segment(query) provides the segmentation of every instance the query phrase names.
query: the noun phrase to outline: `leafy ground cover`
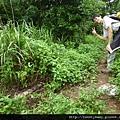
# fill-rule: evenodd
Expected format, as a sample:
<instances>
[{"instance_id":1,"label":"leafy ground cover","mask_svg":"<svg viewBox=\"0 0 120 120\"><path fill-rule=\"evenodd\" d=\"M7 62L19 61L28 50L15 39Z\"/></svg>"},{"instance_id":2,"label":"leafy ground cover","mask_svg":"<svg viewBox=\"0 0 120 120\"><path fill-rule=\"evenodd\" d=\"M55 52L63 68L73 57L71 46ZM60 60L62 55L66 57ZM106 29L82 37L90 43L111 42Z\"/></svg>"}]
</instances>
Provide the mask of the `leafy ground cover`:
<instances>
[{"instance_id":1,"label":"leafy ground cover","mask_svg":"<svg viewBox=\"0 0 120 120\"><path fill-rule=\"evenodd\" d=\"M1 82L6 83L18 83L23 86L21 87L27 87L30 83L35 81L39 79L40 80L45 77L50 78L45 80L49 83L45 85L53 90L57 90L67 83L74 84L78 82L86 82L87 78L90 78L96 70L97 60L100 57L102 45L99 41L99 46L97 42L93 42L92 37L86 38L86 43L88 38L89 42L86 44L81 44L79 48L77 49L67 49L64 45L55 43L52 42L52 37L50 36L49 35L47 31L36 30L36 28L30 26L25 23L21 26L16 27L13 25L10 26L9 24L5 26L4 27L1 31L0 37L1 37L1 70Z\"/></svg>"},{"instance_id":2,"label":"leafy ground cover","mask_svg":"<svg viewBox=\"0 0 120 120\"><path fill-rule=\"evenodd\" d=\"M47 30L43 28L39 30L33 26L24 23L20 26L15 27L14 24L10 25L11 24L4 26L0 32L0 39L1 37L0 46L0 50L1 48L0 55L1 60L0 73L0 81L2 86L1 89L2 94L0 100L1 101L0 108L0 113L30 113L53 114L73 114L77 113L78 114L83 113L81 114L87 113L89 114L94 113L98 114L101 113L105 113L105 105L103 101L95 101L100 95L100 91L96 91L96 89L89 88L86 92L81 88L78 96L78 101L73 101L73 100L62 95L58 95L54 92L61 90L64 86L68 85L72 86L78 83L82 85L87 83L88 81L91 82L97 80L97 74L98 68L97 70L98 61L101 57L104 46L103 42L98 39L88 35L84 41L84 45L82 42L78 48L73 48L67 47L62 44L54 43L52 40L52 36ZM30 96L18 98L17 97L13 98L8 97L3 95L7 93L8 89L12 89L13 84L21 89L26 88L37 82L45 82L45 90L43 94L39 93L31 94ZM29 106L29 99L35 101L35 104ZM114 66L112 71L116 68L116 73L120 70ZM19 105L19 98L23 101ZM16 108L16 111L13 111L12 108ZM118 72L115 76L119 77ZM116 61L115 65L120 62Z\"/></svg>"}]
</instances>

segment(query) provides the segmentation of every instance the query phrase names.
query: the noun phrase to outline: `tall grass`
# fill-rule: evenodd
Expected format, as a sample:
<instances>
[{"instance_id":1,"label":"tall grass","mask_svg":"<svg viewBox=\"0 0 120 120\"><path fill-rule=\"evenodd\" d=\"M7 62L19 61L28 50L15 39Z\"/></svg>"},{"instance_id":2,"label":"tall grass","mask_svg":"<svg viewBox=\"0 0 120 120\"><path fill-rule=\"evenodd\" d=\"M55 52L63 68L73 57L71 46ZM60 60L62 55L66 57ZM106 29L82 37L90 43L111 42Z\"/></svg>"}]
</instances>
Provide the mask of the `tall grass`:
<instances>
[{"instance_id":1,"label":"tall grass","mask_svg":"<svg viewBox=\"0 0 120 120\"><path fill-rule=\"evenodd\" d=\"M36 61L36 56L34 49L31 48L32 43L36 43L37 40L48 41L50 42L52 38L52 34L50 37L50 32L49 32L43 28L39 29L38 29L32 24L28 24L25 22L24 21L22 25L15 24L10 22L4 26L0 32L0 40L1 38L0 45L0 81L3 82L7 83L11 82L12 83L16 82L16 81L24 86L27 86L26 82L29 81L26 79L32 79L34 76L34 74L38 73L35 66L38 65L32 61ZM31 64L33 62L33 67ZM26 52L29 51L28 53Z\"/></svg>"},{"instance_id":2,"label":"tall grass","mask_svg":"<svg viewBox=\"0 0 120 120\"><path fill-rule=\"evenodd\" d=\"M20 35L20 30L16 30L19 29L15 27L14 24L8 24L5 26L3 26L3 29L0 34L1 42L0 46L1 52L0 50L1 70L1 76L2 76L1 80L7 81L12 80L12 79L14 75L14 73L12 69L13 69L14 65L14 64L18 64L21 65L21 60L24 59L21 53L22 45L24 44L22 34L23 36L22 32Z\"/></svg>"},{"instance_id":3,"label":"tall grass","mask_svg":"<svg viewBox=\"0 0 120 120\"><path fill-rule=\"evenodd\" d=\"M81 44L77 49L69 48L71 47L66 48L63 44L58 44L53 42L52 35L50 32L43 27L40 29L36 28L33 24L28 24L24 21L22 25L17 25L9 23L3 27L3 28L0 32L0 40L1 38L0 45L0 82L13 84L17 83L16 86L19 84L23 87L27 87L37 81L41 81L46 82L46 87L52 89L52 91L59 90L66 84L74 85L76 83L87 82L88 78L92 79L95 75L97 70L97 62L101 54L102 54L103 44L100 40L96 41L92 36L86 36L86 44ZM51 113L57 113L61 114L64 113L68 114L75 113L97 113L99 112L96 107L91 109L91 105L89 107L89 101L90 100L84 99L87 104L85 104L79 101L75 104L73 100L69 100L62 96L58 96L54 95L49 95L49 98L45 99L44 102L39 102L37 106L39 106L34 109L34 113L44 113L42 114ZM13 113L12 108L16 108L19 103L16 99L11 100L7 97L1 96L2 102L8 108L8 112L4 111L1 113ZM14 113L24 113L24 108L26 112L30 112L23 107L21 110L22 103ZM103 103L99 103L94 100L97 105L103 105ZM84 100L80 93L79 100ZM87 92L84 93L85 97L89 95ZM84 106L89 110L85 112ZM103 112L102 109L105 107L102 107L100 112ZM49 94L51 91L45 91ZM53 105L54 109L50 107ZM91 99L93 95L90 95ZM70 107L69 111L67 107ZM81 93L84 91L79 91ZM55 103L54 105L50 103ZM94 102L92 104L94 107ZM78 109L78 107L81 108L82 109ZM11 104L13 101L13 105ZM63 105L62 107L61 109L61 105ZM90 101L91 103L93 100Z\"/></svg>"},{"instance_id":4,"label":"tall grass","mask_svg":"<svg viewBox=\"0 0 120 120\"><path fill-rule=\"evenodd\" d=\"M0 55L1 71L0 73L1 81L7 83L11 82L12 83L17 82L23 86L24 87L26 87L37 80L47 82L46 86L53 89L54 90L60 89L61 87L67 83L74 84L80 82L86 82L88 78L95 75L96 68L97 64L96 63L100 56L102 47L102 42L96 42L92 42L93 37L89 36L86 40L87 41L92 41L87 44L82 44L76 49L71 48L67 48L62 44L58 44L53 42L52 36L50 32L43 27L40 29L36 28L33 24L28 24L24 21L22 25L17 25L9 23L3 27L3 29L0 33L1 42L0 43L0 50L1 48Z\"/></svg>"}]
</instances>

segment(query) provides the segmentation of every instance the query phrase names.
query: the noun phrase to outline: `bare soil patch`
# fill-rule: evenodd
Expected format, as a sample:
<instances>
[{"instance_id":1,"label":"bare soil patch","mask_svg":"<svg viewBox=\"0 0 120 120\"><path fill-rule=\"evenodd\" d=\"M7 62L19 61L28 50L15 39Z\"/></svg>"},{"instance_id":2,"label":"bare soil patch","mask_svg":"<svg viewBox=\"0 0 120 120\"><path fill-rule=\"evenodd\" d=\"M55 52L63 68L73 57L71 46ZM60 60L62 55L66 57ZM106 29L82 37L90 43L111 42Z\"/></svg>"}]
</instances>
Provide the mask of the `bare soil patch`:
<instances>
[{"instance_id":1,"label":"bare soil patch","mask_svg":"<svg viewBox=\"0 0 120 120\"><path fill-rule=\"evenodd\" d=\"M103 94L104 95L100 95L102 96L98 99L101 99L105 101L106 103L106 109L107 113L108 111L112 111L108 113L111 114L120 114L120 102L117 100L118 99L114 97L116 96L111 96ZM101 73L102 68L103 69L106 69L106 62L105 55L103 55L103 58L99 60L98 70L99 68L98 76L98 80L96 84L96 88L97 88L101 85L106 84L104 83L109 83L109 77L111 77L112 73L108 73L108 74Z\"/></svg>"}]
</instances>

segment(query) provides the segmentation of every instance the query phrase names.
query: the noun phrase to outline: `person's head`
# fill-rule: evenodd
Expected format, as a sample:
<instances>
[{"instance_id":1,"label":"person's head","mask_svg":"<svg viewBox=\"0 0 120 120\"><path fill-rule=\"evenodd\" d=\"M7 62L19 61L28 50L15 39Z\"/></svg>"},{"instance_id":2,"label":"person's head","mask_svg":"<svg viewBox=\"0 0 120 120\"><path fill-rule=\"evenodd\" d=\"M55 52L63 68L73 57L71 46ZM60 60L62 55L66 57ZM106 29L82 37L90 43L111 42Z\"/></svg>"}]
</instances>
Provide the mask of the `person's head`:
<instances>
[{"instance_id":1,"label":"person's head","mask_svg":"<svg viewBox=\"0 0 120 120\"><path fill-rule=\"evenodd\" d=\"M99 24L103 22L103 18L102 20L101 15L97 14L94 14L92 17L92 21Z\"/></svg>"}]
</instances>

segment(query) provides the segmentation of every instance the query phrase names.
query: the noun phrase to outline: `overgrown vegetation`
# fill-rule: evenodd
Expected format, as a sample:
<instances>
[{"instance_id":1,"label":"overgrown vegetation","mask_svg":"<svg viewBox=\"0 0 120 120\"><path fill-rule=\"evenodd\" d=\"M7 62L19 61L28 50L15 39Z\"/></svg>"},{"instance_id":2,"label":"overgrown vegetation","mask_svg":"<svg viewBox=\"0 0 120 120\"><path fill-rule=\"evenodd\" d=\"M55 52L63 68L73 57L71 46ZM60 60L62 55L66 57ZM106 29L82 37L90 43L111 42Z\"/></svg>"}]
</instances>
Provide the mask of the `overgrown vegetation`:
<instances>
[{"instance_id":1,"label":"overgrown vegetation","mask_svg":"<svg viewBox=\"0 0 120 120\"><path fill-rule=\"evenodd\" d=\"M86 83L88 79L95 79L97 70L97 62L101 55L103 47L104 47L102 41L100 41L96 38L95 40L91 35L87 36L85 40L85 44L81 44L77 49L71 48L66 48L63 44L59 44L52 42L52 35L49 35L47 30L43 28L39 30L34 26L28 25L25 23L23 23L22 26L15 27L14 24L6 24L0 32L0 36L1 40L0 47L2 51L0 51L1 63L1 68L0 66L1 72L0 71L1 79L1 83L4 84L8 83L12 85L16 84L24 88L37 81L42 81L46 83L45 87L46 87L48 92L52 90L52 91L59 90L66 84L75 85L73 84L82 82L80 84ZM38 107L34 109L34 113L76 113L74 112L81 113L90 113L91 108L85 108L89 111L84 110L84 105L80 105L84 103L79 102L75 103L74 101L58 95L56 96L51 91L47 99L45 98L45 101L41 101L38 103ZM17 104L21 105L25 104L25 98L23 104L15 103L16 99L12 99L7 97L1 96L2 104L3 106L5 103L8 108L0 112L3 113L13 113L12 108L10 105L12 103L13 107L17 107ZM46 103L46 99L52 104L53 97L57 101L64 101L60 103L59 102L55 104L55 108L50 108L51 104L47 104ZM31 112L27 109L24 109L24 107L18 107L14 113L18 113ZM93 109L91 113L98 113L100 112ZM64 108L58 109L64 102ZM67 105L70 109L65 111ZM79 106L81 106L81 109L76 108ZM7 98L7 103L5 102ZM39 109L39 105L40 107L42 109ZM101 112L103 111L101 108ZM8 112L5 111L8 110ZM98 104L100 103L95 103Z\"/></svg>"},{"instance_id":2,"label":"overgrown vegetation","mask_svg":"<svg viewBox=\"0 0 120 120\"><path fill-rule=\"evenodd\" d=\"M84 85L88 82L92 83L97 80L97 69L98 61L102 55L102 51L105 46L102 41L90 35L92 24L91 17L93 13L99 13L104 15L103 7L105 6L105 2L101 0L98 1L94 0L75 0L71 1L67 0L66 1L60 0L24 0L20 1L12 0L1 0L0 5L1 10L0 17L0 85L2 86L0 89L1 92L0 97L0 113L3 114L70 114L96 114L105 113L105 104L103 101L97 100L101 93L92 86L90 86L86 89L82 87ZM24 89L29 87L38 82L45 82L44 88L47 90L42 93L35 92L25 97L21 97L6 95L8 90L15 86L18 88ZM62 94L57 94L63 87L67 86L73 86L78 83L81 84L81 87L78 92L77 101L75 101L71 98L68 98ZM120 55L118 51L114 65L111 67L113 74L114 72L113 76L110 81L120 87L120 83L119 84L120 76L120 60L118 59ZM119 1L115 0L116 8L119 8ZM120 95L120 89L119 87L117 95ZM32 100L35 101L32 104Z\"/></svg>"},{"instance_id":3,"label":"overgrown vegetation","mask_svg":"<svg viewBox=\"0 0 120 120\"><path fill-rule=\"evenodd\" d=\"M34 25L37 26L41 27L44 25L48 30L52 32L54 40L54 42L60 42L64 45L66 41L73 41L75 42L75 46L76 48L83 39L84 36L85 38L85 33L88 32L92 22L91 19L92 14L96 12L102 13L102 11L100 12L100 8L101 10L105 4L102 0L99 0L97 3L96 0L71 0L73 1L65 0L24 0L20 1L12 0L1 0L0 5L1 12L0 15L1 19L3 23L7 23L8 20L11 20L16 23L17 22L21 23L24 21L26 21L28 23L32 21L33 21Z\"/></svg>"},{"instance_id":4,"label":"overgrown vegetation","mask_svg":"<svg viewBox=\"0 0 120 120\"><path fill-rule=\"evenodd\" d=\"M120 92L120 58L119 60L120 54L120 50L118 50L116 54L116 58L113 65L112 64L111 69L113 73L113 74L110 80L111 82L112 83L118 86L118 90L117 93L119 96ZM117 97L119 100L120 102L120 98L118 95Z\"/></svg>"},{"instance_id":5,"label":"overgrown vegetation","mask_svg":"<svg viewBox=\"0 0 120 120\"><path fill-rule=\"evenodd\" d=\"M36 93L32 94L27 97L20 97L22 98L17 97L13 98L8 98L10 97L1 95L0 98L0 113L5 114L97 114L106 113L105 110L105 103L101 100L98 101L97 99L100 95L100 91L96 91L96 89L91 86L92 87L87 88L86 92L82 87L78 92L79 92L78 97L76 103L72 98L68 98L66 97L62 94L58 95L50 91L49 92L49 93L46 97L44 92L40 94ZM31 105L29 107L29 102L32 101L36 101ZM91 92L88 91L90 90Z\"/></svg>"},{"instance_id":6,"label":"overgrown vegetation","mask_svg":"<svg viewBox=\"0 0 120 120\"><path fill-rule=\"evenodd\" d=\"M52 90L57 90L67 83L74 84L80 82L86 82L87 79L92 77L94 73L95 73L97 64L97 61L101 54L101 50L103 46L101 41L98 46L97 42L94 42L94 44L91 36L88 36L85 41L89 41L89 42L85 44L81 44L77 49L69 48L67 49L64 45L55 43L52 42L52 36L49 35L48 32L43 29L39 30L35 30L37 29L33 26L30 26L25 23L24 22L22 26L15 27L14 24L10 25L10 24L5 26L1 32L1 57L1 82L14 84L18 83L24 87L27 87L31 82L35 82L36 80L40 80L40 82L43 78L47 78L43 81L46 82L47 80L47 85L45 86L54 89Z\"/></svg>"},{"instance_id":7,"label":"overgrown vegetation","mask_svg":"<svg viewBox=\"0 0 120 120\"><path fill-rule=\"evenodd\" d=\"M23 98L16 97L18 98L14 98L12 99L8 97L10 96L3 96L1 93L0 96L0 114L21 114L19 113L23 114L21 113L27 113L28 110L27 110L25 106L26 100L23 96Z\"/></svg>"},{"instance_id":8,"label":"overgrown vegetation","mask_svg":"<svg viewBox=\"0 0 120 120\"><path fill-rule=\"evenodd\" d=\"M47 97L43 97L41 94L41 101L39 101L37 107L35 107L32 113L37 113L41 114L39 113L46 114L97 114L104 113L105 111L105 104L104 102L99 100L100 101L95 100L100 96L100 91L96 91L94 87L93 89L91 85L90 87L86 89L86 91L85 92L83 88L82 88L78 91L79 95L78 93L77 101L72 101L74 100L70 98L66 98L63 94L58 95L54 93L50 92L49 93ZM91 89L91 92L88 91Z\"/></svg>"}]
</instances>

